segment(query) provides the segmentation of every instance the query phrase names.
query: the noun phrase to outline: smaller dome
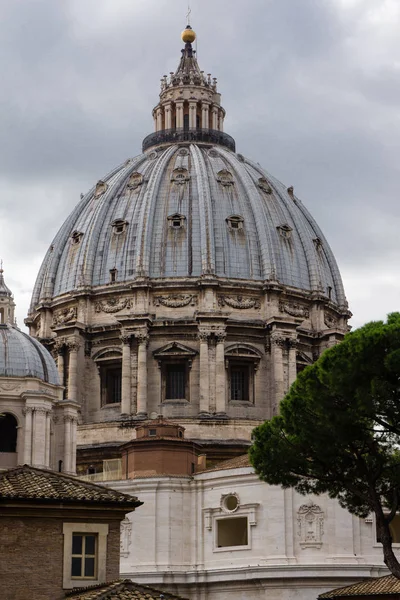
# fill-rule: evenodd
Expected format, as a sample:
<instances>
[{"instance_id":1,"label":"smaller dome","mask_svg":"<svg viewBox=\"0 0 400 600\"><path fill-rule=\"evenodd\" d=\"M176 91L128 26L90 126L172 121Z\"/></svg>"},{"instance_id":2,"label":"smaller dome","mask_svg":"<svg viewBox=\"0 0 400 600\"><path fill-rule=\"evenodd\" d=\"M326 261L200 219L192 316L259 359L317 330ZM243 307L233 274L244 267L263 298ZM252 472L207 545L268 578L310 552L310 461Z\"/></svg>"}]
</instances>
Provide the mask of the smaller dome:
<instances>
[{"instance_id":1,"label":"smaller dome","mask_svg":"<svg viewBox=\"0 0 400 600\"><path fill-rule=\"evenodd\" d=\"M184 43L192 43L194 42L196 38L196 34L192 29L190 25L188 25L181 35L181 38Z\"/></svg>"},{"instance_id":2,"label":"smaller dome","mask_svg":"<svg viewBox=\"0 0 400 600\"><path fill-rule=\"evenodd\" d=\"M60 385L58 373L56 365L51 355L38 341L21 331L16 327L9 324L0 324L0 377L26 377L37 378L45 382L56 385Z\"/></svg>"},{"instance_id":3,"label":"smaller dome","mask_svg":"<svg viewBox=\"0 0 400 600\"><path fill-rule=\"evenodd\" d=\"M3 269L1 267L0 269L0 296L9 297L9 299L12 295L12 294L11 290L6 286L4 279L3 273Z\"/></svg>"}]
</instances>

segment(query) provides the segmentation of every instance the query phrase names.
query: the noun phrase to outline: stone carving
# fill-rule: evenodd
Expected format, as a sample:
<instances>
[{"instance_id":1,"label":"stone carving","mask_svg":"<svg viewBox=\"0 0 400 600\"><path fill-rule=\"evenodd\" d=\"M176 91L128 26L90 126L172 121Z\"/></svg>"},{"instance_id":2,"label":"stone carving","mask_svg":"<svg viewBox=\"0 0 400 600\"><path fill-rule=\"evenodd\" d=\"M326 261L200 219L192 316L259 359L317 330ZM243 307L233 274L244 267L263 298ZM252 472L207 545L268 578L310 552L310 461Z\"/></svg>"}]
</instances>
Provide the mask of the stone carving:
<instances>
[{"instance_id":1,"label":"stone carving","mask_svg":"<svg viewBox=\"0 0 400 600\"><path fill-rule=\"evenodd\" d=\"M33 407L29 407L31 406L23 408L22 412L24 416L29 415L27 414L32 414L33 412Z\"/></svg>"},{"instance_id":2,"label":"stone carving","mask_svg":"<svg viewBox=\"0 0 400 600\"><path fill-rule=\"evenodd\" d=\"M99 301L95 303L95 312L98 313L102 312L109 313L115 313L120 311L126 308L130 309L132 306L132 299L128 298L122 299L112 297L104 301Z\"/></svg>"},{"instance_id":3,"label":"stone carving","mask_svg":"<svg viewBox=\"0 0 400 600\"><path fill-rule=\"evenodd\" d=\"M271 344L272 344L279 347L286 347L286 338L281 335L278 333L274 333L270 335Z\"/></svg>"},{"instance_id":4,"label":"stone carving","mask_svg":"<svg viewBox=\"0 0 400 600\"><path fill-rule=\"evenodd\" d=\"M332 316L333 315L325 314L324 317L324 324L325 324L327 328L335 328L338 326L339 322L339 321Z\"/></svg>"},{"instance_id":5,"label":"stone carving","mask_svg":"<svg viewBox=\"0 0 400 600\"><path fill-rule=\"evenodd\" d=\"M225 169L221 169L217 174L217 181L223 185L224 187L228 187L234 185L234 181L232 173Z\"/></svg>"},{"instance_id":6,"label":"stone carving","mask_svg":"<svg viewBox=\"0 0 400 600\"><path fill-rule=\"evenodd\" d=\"M197 336L200 342L208 342L209 338L211 337L212 331L208 329L203 330L203 329L198 331Z\"/></svg>"},{"instance_id":7,"label":"stone carving","mask_svg":"<svg viewBox=\"0 0 400 600\"><path fill-rule=\"evenodd\" d=\"M197 304L197 295L185 294L174 294L166 296L158 296L154 297L153 302L155 306L162 305L171 308L178 308L186 306L190 304L193 306Z\"/></svg>"},{"instance_id":8,"label":"stone carving","mask_svg":"<svg viewBox=\"0 0 400 600\"><path fill-rule=\"evenodd\" d=\"M120 524L120 556L125 557L129 557L129 548L131 544L131 539L132 525L131 521L126 517Z\"/></svg>"},{"instance_id":9,"label":"stone carving","mask_svg":"<svg viewBox=\"0 0 400 600\"><path fill-rule=\"evenodd\" d=\"M146 344L146 346L148 345L149 341L149 335L147 331L145 330L138 330L140 331L136 331L134 335L139 344Z\"/></svg>"},{"instance_id":10,"label":"stone carving","mask_svg":"<svg viewBox=\"0 0 400 600\"><path fill-rule=\"evenodd\" d=\"M236 309L249 309L253 308L256 309L260 309L261 303L259 299L254 297L245 297L240 295L236 296L228 296L222 295L218 297L218 306L223 307L226 305Z\"/></svg>"},{"instance_id":11,"label":"stone carving","mask_svg":"<svg viewBox=\"0 0 400 600\"><path fill-rule=\"evenodd\" d=\"M269 183L265 178L262 177L258 179L258 187L263 191L268 194L272 194L272 189Z\"/></svg>"},{"instance_id":12,"label":"stone carving","mask_svg":"<svg viewBox=\"0 0 400 600\"><path fill-rule=\"evenodd\" d=\"M66 338L60 337L61 338L57 338L54 342L54 347L56 351L57 354L63 354L64 350L64 347L66 343Z\"/></svg>"},{"instance_id":13,"label":"stone carving","mask_svg":"<svg viewBox=\"0 0 400 600\"><path fill-rule=\"evenodd\" d=\"M3 382L1 383L0 384L0 389L5 391L12 392L10 391L16 392L20 390L21 386L21 384L14 382Z\"/></svg>"},{"instance_id":14,"label":"stone carving","mask_svg":"<svg viewBox=\"0 0 400 600\"><path fill-rule=\"evenodd\" d=\"M225 340L227 335L225 330L223 329L222 329L214 332L214 333L217 343L223 343Z\"/></svg>"},{"instance_id":15,"label":"stone carving","mask_svg":"<svg viewBox=\"0 0 400 600\"><path fill-rule=\"evenodd\" d=\"M96 185L94 196L96 199L102 195L107 191L108 187L107 183L101 180L99 180Z\"/></svg>"},{"instance_id":16,"label":"stone carving","mask_svg":"<svg viewBox=\"0 0 400 600\"><path fill-rule=\"evenodd\" d=\"M81 342L73 338L71 339L66 341L66 344L70 352L78 352L81 346Z\"/></svg>"},{"instance_id":17,"label":"stone carving","mask_svg":"<svg viewBox=\"0 0 400 600\"><path fill-rule=\"evenodd\" d=\"M53 325L57 326L65 324L76 320L77 316L77 307L69 307L71 308L66 308L55 312L53 318Z\"/></svg>"},{"instance_id":18,"label":"stone carving","mask_svg":"<svg viewBox=\"0 0 400 600\"><path fill-rule=\"evenodd\" d=\"M322 545L322 537L324 533L324 514L320 507L311 502L309 504L305 504L300 507L297 513L298 535L300 538L300 545L304 548L311 547L320 548Z\"/></svg>"},{"instance_id":19,"label":"stone carving","mask_svg":"<svg viewBox=\"0 0 400 600\"><path fill-rule=\"evenodd\" d=\"M288 314L295 317L301 317L306 319L309 318L309 312L308 308L300 304L296 303L289 303L281 301L279 303L279 311Z\"/></svg>"},{"instance_id":20,"label":"stone carving","mask_svg":"<svg viewBox=\"0 0 400 600\"><path fill-rule=\"evenodd\" d=\"M120 336L120 341L121 339L122 344L130 344L132 336L132 333L124 332L122 332Z\"/></svg>"},{"instance_id":21,"label":"stone carving","mask_svg":"<svg viewBox=\"0 0 400 600\"><path fill-rule=\"evenodd\" d=\"M144 179L142 174L138 172L133 172L135 173L132 173L129 179L127 186L129 189L133 190L139 187L143 184Z\"/></svg>"}]
</instances>

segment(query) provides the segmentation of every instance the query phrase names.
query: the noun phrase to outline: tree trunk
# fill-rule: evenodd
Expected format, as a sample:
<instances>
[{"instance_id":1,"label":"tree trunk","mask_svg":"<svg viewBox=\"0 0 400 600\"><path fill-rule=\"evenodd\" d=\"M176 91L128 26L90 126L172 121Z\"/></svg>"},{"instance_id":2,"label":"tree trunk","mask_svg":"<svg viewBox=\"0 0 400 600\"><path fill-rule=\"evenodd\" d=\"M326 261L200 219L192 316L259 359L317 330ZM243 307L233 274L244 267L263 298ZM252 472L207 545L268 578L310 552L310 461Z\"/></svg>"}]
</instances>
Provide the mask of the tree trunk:
<instances>
[{"instance_id":1,"label":"tree trunk","mask_svg":"<svg viewBox=\"0 0 400 600\"><path fill-rule=\"evenodd\" d=\"M392 540L389 527L389 523L380 506L379 509L375 510L377 530L377 536L383 547L384 562L393 575L399 579L400 579L400 565L392 549Z\"/></svg>"}]
</instances>

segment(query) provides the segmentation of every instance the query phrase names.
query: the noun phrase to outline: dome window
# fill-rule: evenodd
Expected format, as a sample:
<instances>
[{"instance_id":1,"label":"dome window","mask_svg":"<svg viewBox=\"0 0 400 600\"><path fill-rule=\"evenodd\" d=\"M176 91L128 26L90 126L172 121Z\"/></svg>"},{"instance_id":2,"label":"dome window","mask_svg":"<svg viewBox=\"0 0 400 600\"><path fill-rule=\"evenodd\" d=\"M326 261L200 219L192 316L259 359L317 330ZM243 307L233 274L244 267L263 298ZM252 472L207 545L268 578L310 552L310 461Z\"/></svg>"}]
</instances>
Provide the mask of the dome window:
<instances>
[{"instance_id":1,"label":"dome window","mask_svg":"<svg viewBox=\"0 0 400 600\"><path fill-rule=\"evenodd\" d=\"M272 189L269 183L265 178L262 177L258 179L258 187L267 194L272 194Z\"/></svg>"},{"instance_id":2,"label":"dome window","mask_svg":"<svg viewBox=\"0 0 400 600\"><path fill-rule=\"evenodd\" d=\"M76 230L72 233L71 238L71 244L74 245L79 245L82 239L83 235L83 233L79 231Z\"/></svg>"},{"instance_id":3,"label":"dome window","mask_svg":"<svg viewBox=\"0 0 400 600\"><path fill-rule=\"evenodd\" d=\"M217 181L223 185L224 187L228 187L234 184L234 181L232 173L225 169L223 169L217 173Z\"/></svg>"},{"instance_id":4,"label":"dome window","mask_svg":"<svg viewBox=\"0 0 400 600\"><path fill-rule=\"evenodd\" d=\"M278 225L277 229L281 237L282 237L285 239L291 239L293 229L287 224L284 224L279 226Z\"/></svg>"},{"instance_id":5,"label":"dome window","mask_svg":"<svg viewBox=\"0 0 400 600\"><path fill-rule=\"evenodd\" d=\"M171 181L172 181L180 185L183 185L190 180L190 177L187 169L185 168L180 167L173 170L171 177Z\"/></svg>"},{"instance_id":6,"label":"dome window","mask_svg":"<svg viewBox=\"0 0 400 600\"><path fill-rule=\"evenodd\" d=\"M243 230L244 224L244 218L239 215L232 215L226 219L227 224L229 229L233 231L239 231Z\"/></svg>"},{"instance_id":7,"label":"dome window","mask_svg":"<svg viewBox=\"0 0 400 600\"><path fill-rule=\"evenodd\" d=\"M109 271L110 275L110 283L115 283L117 280L118 270L115 268L114 268Z\"/></svg>"},{"instance_id":8,"label":"dome window","mask_svg":"<svg viewBox=\"0 0 400 600\"><path fill-rule=\"evenodd\" d=\"M132 190L136 189L142 185L144 180L143 176L140 172L135 172L131 174L131 175L128 182L128 188Z\"/></svg>"},{"instance_id":9,"label":"dome window","mask_svg":"<svg viewBox=\"0 0 400 600\"><path fill-rule=\"evenodd\" d=\"M177 213L167 217L169 226L170 227L174 229L180 229L184 227L186 219L187 218L183 215Z\"/></svg>"},{"instance_id":10,"label":"dome window","mask_svg":"<svg viewBox=\"0 0 400 600\"><path fill-rule=\"evenodd\" d=\"M119 235L125 233L128 223L124 220L120 219L116 219L112 224L113 232L114 234Z\"/></svg>"},{"instance_id":11,"label":"dome window","mask_svg":"<svg viewBox=\"0 0 400 600\"><path fill-rule=\"evenodd\" d=\"M96 199L98 198L106 192L108 188L108 186L104 181L100 180L99 180L96 185L94 196Z\"/></svg>"},{"instance_id":12,"label":"dome window","mask_svg":"<svg viewBox=\"0 0 400 600\"><path fill-rule=\"evenodd\" d=\"M315 247L317 251L321 251L322 249L322 241L321 239L317 237L318 238L313 239L313 242Z\"/></svg>"}]
</instances>

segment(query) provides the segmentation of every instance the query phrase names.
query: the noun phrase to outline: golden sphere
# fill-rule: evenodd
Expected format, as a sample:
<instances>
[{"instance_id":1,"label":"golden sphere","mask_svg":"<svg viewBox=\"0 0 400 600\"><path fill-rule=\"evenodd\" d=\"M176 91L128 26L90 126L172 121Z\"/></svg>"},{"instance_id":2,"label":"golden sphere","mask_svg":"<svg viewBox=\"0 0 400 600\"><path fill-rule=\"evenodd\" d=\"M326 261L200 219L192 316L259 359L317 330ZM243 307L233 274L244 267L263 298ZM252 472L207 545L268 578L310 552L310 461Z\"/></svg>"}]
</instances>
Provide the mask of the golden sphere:
<instances>
[{"instance_id":1,"label":"golden sphere","mask_svg":"<svg viewBox=\"0 0 400 600\"><path fill-rule=\"evenodd\" d=\"M182 41L185 43L192 43L195 41L196 37L196 35L194 31L189 27L188 27L182 32L181 37Z\"/></svg>"}]
</instances>

